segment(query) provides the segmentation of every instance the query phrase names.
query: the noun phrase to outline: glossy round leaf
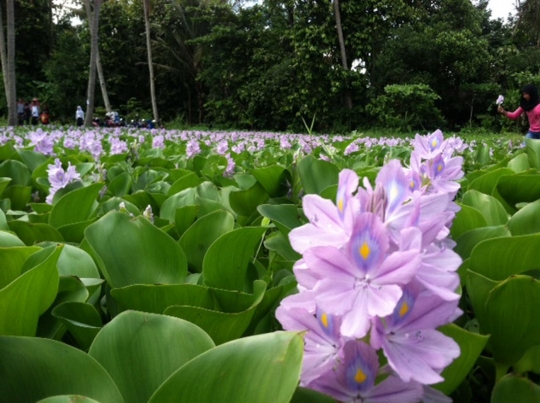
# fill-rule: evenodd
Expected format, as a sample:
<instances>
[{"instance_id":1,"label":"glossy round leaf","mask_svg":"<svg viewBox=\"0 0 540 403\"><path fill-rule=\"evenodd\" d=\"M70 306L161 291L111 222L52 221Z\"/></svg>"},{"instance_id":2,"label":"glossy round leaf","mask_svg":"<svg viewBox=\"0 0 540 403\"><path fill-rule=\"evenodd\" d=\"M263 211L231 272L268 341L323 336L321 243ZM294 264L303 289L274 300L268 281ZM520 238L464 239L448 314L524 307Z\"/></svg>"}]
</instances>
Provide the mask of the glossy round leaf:
<instances>
[{"instance_id":1,"label":"glossy round leaf","mask_svg":"<svg viewBox=\"0 0 540 403\"><path fill-rule=\"evenodd\" d=\"M99 183L95 184L71 191L58 200L54 205L49 218L49 224L56 228L85 221L87 221L98 206L96 199L105 184Z\"/></svg>"},{"instance_id":2,"label":"glossy round leaf","mask_svg":"<svg viewBox=\"0 0 540 403\"><path fill-rule=\"evenodd\" d=\"M499 281L504 280L510 276L530 270L540 268L540 262L538 258L538 252L540 249L540 232L539 234L488 239L479 243L472 252L470 263L470 269L480 274L493 280Z\"/></svg>"},{"instance_id":3,"label":"glossy round leaf","mask_svg":"<svg viewBox=\"0 0 540 403\"><path fill-rule=\"evenodd\" d=\"M62 395L60 396L56 396L43 399L36 403L100 403L93 399L84 396L78 395Z\"/></svg>"},{"instance_id":4,"label":"glossy round leaf","mask_svg":"<svg viewBox=\"0 0 540 403\"><path fill-rule=\"evenodd\" d=\"M59 278L56 265L63 246L59 246L42 251L48 254L47 258L42 262L17 278L0 291L0 335L34 336L39 318L53 302L57 294Z\"/></svg>"},{"instance_id":5,"label":"glossy round leaf","mask_svg":"<svg viewBox=\"0 0 540 403\"><path fill-rule=\"evenodd\" d=\"M441 383L432 386L435 388L448 395L455 390L468 375L473 367L488 341L489 337L469 332L453 324L450 324L438 329L445 335L452 338L460 347L460 356L456 359L447 367L443 371L441 375L445 380Z\"/></svg>"},{"instance_id":6,"label":"glossy round leaf","mask_svg":"<svg viewBox=\"0 0 540 403\"><path fill-rule=\"evenodd\" d=\"M234 230L223 235L212 244L205 255L203 263L203 273L205 284L211 287L232 290L244 291L252 284L246 277L249 262L253 259L256 252L256 248L261 244L263 235L267 229L263 227L245 227Z\"/></svg>"},{"instance_id":7,"label":"glossy round leaf","mask_svg":"<svg viewBox=\"0 0 540 403\"><path fill-rule=\"evenodd\" d=\"M331 163L317 159L310 155L301 160L298 164L297 169L305 194L319 194L321 191L330 186L338 183L339 170L337 166Z\"/></svg>"},{"instance_id":8,"label":"glossy round leaf","mask_svg":"<svg viewBox=\"0 0 540 403\"><path fill-rule=\"evenodd\" d=\"M517 275L499 284L492 290L486 304L486 318L491 335L490 346L495 360L506 365L511 365L517 362L530 347L540 344L540 322L537 315L540 310L540 282L528 276Z\"/></svg>"},{"instance_id":9,"label":"glossy round leaf","mask_svg":"<svg viewBox=\"0 0 540 403\"><path fill-rule=\"evenodd\" d=\"M52 311L52 315L63 323L78 343L83 350L88 350L94 339L102 327L102 322L101 317L94 306L83 302L70 301L57 305Z\"/></svg>"},{"instance_id":10,"label":"glossy round leaf","mask_svg":"<svg viewBox=\"0 0 540 403\"><path fill-rule=\"evenodd\" d=\"M224 402L247 403L288 403L293 395L299 380L303 351L303 340L300 334L286 332L276 332L272 333L244 338L227 343L210 350L192 360L177 371L156 391L148 403L167 403L188 402L207 403Z\"/></svg>"},{"instance_id":11,"label":"glossy round leaf","mask_svg":"<svg viewBox=\"0 0 540 403\"><path fill-rule=\"evenodd\" d=\"M453 221L451 229L452 238L457 239L461 235L468 231L473 229L487 226L487 222L483 215L480 211L475 208L465 205L458 203L460 209Z\"/></svg>"},{"instance_id":12,"label":"glossy round leaf","mask_svg":"<svg viewBox=\"0 0 540 403\"><path fill-rule=\"evenodd\" d=\"M32 403L49 397L68 394L75 394L89 397L101 402L114 403L123 403L122 396L110 376L100 364L89 355L75 348L53 340L29 337L0 336L0 392L0 396L9 396L10 401L21 403Z\"/></svg>"},{"instance_id":13,"label":"glossy round leaf","mask_svg":"<svg viewBox=\"0 0 540 403\"><path fill-rule=\"evenodd\" d=\"M191 269L197 272L201 272L203 268L203 260L206 253L211 244L222 235L234 229L234 219L231 213L224 210L218 210L198 219L192 226L188 228L179 240L179 244L185 252L188 263Z\"/></svg>"},{"instance_id":14,"label":"glossy round leaf","mask_svg":"<svg viewBox=\"0 0 540 403\"><path fill-rule=\"evenodd\" d=\"M186 321L168 316L130 311L119 315L106 325L98 335L90 348L89 355L96 359L108 372L114 380L123 396L126 403L146 403L150 397L167 378L186 363L208 350L212 349L214 345L210 338L198 327Z\"/></svg>"},{"instance_id":15,"label":"glossy round leaf","mask_svg":"<svg viewBox=\"0 0 540 403\"><path fill-rule=\"evenodd\" d=\"M525 235L529 234L540 233L540 199L527 205L514 214L508 222L508 227L513 235Z\"/></svg>"},{"instance_id":16,"label":"glossy round leaf","mask_svg":"<svg viewBox=\"0 0 540 403\"><path fill-rule=\"evenodd\" d=\"M143 217L133 218L126 214L118 212L110 212L98 221L87 228L85 232L87 241L102 273L111 287L116 288L134 284L179 284L183 282L187 274L186 258L182 250L174 240Z\"/></svg>"},{"instance_id":17,"label":"glossy round leaf","mask_svg":"<svg viewBox=\"0 0 540 403\"><path fill-rule=\"evenodd\" d=\"M510 233L506 226L501 225L499 226L492 226L477 228L468 231L459 236L456 240L457 245L454 250L465 260L465 259L469 258L473 250L480 242L493 238L506 237L510 236Z\"/></svg>"},{"instance_id":18,"label":"glossy round leaf","mask_svg":"<svg viewBox=\"0 0 540 403\"><path fill-rule=\"evenodd\" d=\"M256 281L254 287L254 293L251 297L251 305L241 312L223 312L216 310L212 310L191 306L170 306L164 312L165 314L184 319L193 323L202 328L212 339L217 345L240 338L248 327L258 306L263 299L267 284L262 281ZM234 301L228 301L229 303Z\"/></svg>"},{"instance_id":19,"label":"glossy round leaf","mask_svg":"<svg viewBox=\"0 0 540 403\"><path fill-rule=\"evenodd\" d=\"M508 374L498 381L492 392L491 403L507 403L511 402L522 403L540 403L540 386L528 379L516 375Z\"/></svg>"},{"instance_id":20,"label":"glossy round leaf","mask_svg":"<svg viewBox=\"0 0 540 403\"><path fill-rule=\"evenodd\" d=\"M476 209L481 212L489 226L505 225L508 220L508 215L499 201L493 197L489 195L481 193L475 190L470 190L465 193L462 199L462 204L467 205ZM508 175L499 180L510 177Z\"/></svg>"}]
</instances>

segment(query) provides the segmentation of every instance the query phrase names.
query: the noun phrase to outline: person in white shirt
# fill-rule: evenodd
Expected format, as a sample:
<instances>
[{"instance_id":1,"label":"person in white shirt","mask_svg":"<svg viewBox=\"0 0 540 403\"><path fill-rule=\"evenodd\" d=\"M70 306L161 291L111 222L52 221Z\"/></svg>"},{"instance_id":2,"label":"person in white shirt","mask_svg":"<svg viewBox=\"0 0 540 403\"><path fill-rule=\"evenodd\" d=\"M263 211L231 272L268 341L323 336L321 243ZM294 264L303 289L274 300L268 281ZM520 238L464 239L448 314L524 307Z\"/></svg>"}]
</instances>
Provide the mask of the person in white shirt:
<instances>
[{"instance_id":1,"label":"person in white shirt","mask_svg":"<svg viewBox=\"0 0 540 403\"><path fill-rule=\"evenodd\" d=\"M77 126L82 126L84 121L84 112L81 107L82 106L77 106L76 115Z\"/></svg>"},{"instance_id":2,"label":"person in white shirt","mask_svg":"<svg viewBox=\"0 0 540 403\"><path fill-rule=\"evenodd\" d=\"M38 100L34 98L31 105L31 111L32 125L37 125L39 120L40 115L40 111L39 104Z\"/></svg>"}]
</instances>

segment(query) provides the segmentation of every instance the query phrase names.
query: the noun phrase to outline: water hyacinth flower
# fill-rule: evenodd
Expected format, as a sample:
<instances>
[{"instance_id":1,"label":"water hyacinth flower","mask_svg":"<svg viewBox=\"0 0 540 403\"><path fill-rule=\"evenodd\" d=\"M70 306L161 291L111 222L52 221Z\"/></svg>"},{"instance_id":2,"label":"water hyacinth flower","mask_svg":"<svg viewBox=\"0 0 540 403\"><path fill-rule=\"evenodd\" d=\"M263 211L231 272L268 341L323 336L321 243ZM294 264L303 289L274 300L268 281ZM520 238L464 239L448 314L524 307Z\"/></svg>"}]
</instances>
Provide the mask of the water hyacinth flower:
<instances>
[{"instance_id":1,"label":"water hyacinth flower","mask_svg":"<svg viewBox=\"0 0 540 403\"><path fill-rule=\"evenodd\" d=\"M455 244L449 237L449 228L459 208L452 200L459 189L458 181L463 175L462 158L453 156L455 148L445 141L442 132L437 131L427 136L416 136L409 167L404 167L395 159L382 167L375 181L375 188L365 177L362 182L354 171L344 169L340 174L335 204L314 194L303 197L303 208L309 223L292 230L289 235L292 248L303 256L292 267L298 282L299 293L283 299L275 314L285 330L307 331L301 384L330 395L342 402L410 402L448 400L424 385L442 382L441 372L461 353L458 344L435 329L454 320L462 313L457 307L459 278L456 272L462 261L452 248ZM387 366L379 368L379 354L384 354ZM453 141L460 149L462 144Z\"/></svg>"},{"instance_id":2,"label":"water hyacinth flower","mask_svg":"<svg viewBox=\"0 0 540 403\"><path fill-rule=\"evenodd\" d=\"M48 171L47 169L49 183L52 185L49 191L49 194L46 199L46 203L52 204L53 198L56 192L60 189L64 188L70 183L81 179L80 174L77 172L75 167L68 161L68 168L64 171L60 160L57 157L54 164L48 165Z\"/></svg>"},{"instance_id":3,"label":"water hyacinth flower","mask_svg":"<svg viewBox=\"0 0 540 403\"><path fill-rule=\"evenodd\" d=\"M499 95L496 101L497 106L498 105L501 105L504 101L504 97L503 95Z\"/></svg>"}]
</instances>

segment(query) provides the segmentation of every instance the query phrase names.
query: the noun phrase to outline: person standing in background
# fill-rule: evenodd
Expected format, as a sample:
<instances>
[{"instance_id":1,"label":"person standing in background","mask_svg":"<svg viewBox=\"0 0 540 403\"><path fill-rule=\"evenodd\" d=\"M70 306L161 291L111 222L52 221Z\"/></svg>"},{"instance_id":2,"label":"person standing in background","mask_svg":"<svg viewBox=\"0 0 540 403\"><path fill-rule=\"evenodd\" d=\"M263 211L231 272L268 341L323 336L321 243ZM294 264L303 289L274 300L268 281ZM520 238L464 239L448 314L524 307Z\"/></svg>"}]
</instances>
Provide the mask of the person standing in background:
<instances>
[{"instance_id":1,"label":"person standing in background","mask_svg":"<svg viewBox=\"0 0 540 403\"><path fill-rule=\"evenodd\" d=\"M534 85L530 84L523 87L521 91L520 106L513 112L507 112L500 104L497 111L512 120L516 120L525 112L528 118L529 128L526 138L540 139L540 100L537 88Z\"/></svg>"},{"instance_id":2,"label":"person standing in background","mask_svg":"<svg viewBox=\"0 0 540 403\"><path fill-rule=\"evenodd\" d=\"M31 105L31 113L32 125L37 125L39 121L40 115L40 111L38 99L34 98Z\"/></svg>"},{"instance_id":3,"label":"person standing in background","mask_svg":"<svg viewBox=\"0 0 540 403\"><path fill-rule=\"evenodd\" d=\"M17 111L18 121L18 125L23 125L24 121L25 107L25 103L22 98L19 98L18 102L17 103Z\"/></svg>"},{"instance_id":4,"label":"person standing in background","mask_svg":"<svg viewBox=\"0 0 540 403\"><path fill-rule=\"evenodd\" d=\"M82 106L77 106L76 114L76 118L77 126L80 127L83 125L84 119L84 112L81 107Z\"/></svg>"}]
</instances>

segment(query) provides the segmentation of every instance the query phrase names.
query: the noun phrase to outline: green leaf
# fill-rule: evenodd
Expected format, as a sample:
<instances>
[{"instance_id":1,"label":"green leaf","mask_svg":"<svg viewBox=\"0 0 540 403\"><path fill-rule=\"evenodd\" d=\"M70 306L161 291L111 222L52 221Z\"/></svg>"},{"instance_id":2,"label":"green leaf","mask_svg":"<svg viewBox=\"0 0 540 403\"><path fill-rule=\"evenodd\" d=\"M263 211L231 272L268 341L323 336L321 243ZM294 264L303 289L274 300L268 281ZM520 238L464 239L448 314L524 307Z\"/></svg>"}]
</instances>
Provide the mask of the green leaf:
<instances>
[{"instance_id":1,"label":"green leaf","mask_svg":"<svg viewBox=\"0 0 540 403\"><path fill-rule=\"evenodd\" d=\"M181 237L186 231L195 221L197 217L199 210L200 206L186 206L177 209L175 213L175 227L177 234Z\"/></svg>"},{"instance_id":2,"label":"green leaf","mask_svg":"<svg viewBox=\"0 0 540 403\"><path fill-rule=\"evenodd\" d=\"M29 247L25 246L21 247L18 246L14 247L0 247L0 262L2 262L0 268L0 290L17 278L21 273L24 261L31 255L41 249L41 248L34 246Z\"/></svg>"},{"instance_id":3,"label":"green leaf","mask_svg":"<svg viewBox=\"0 0 540 403\"><path fill-rule=\"evenodd\" d=\"M29 186L31 183L31 173L27 166L20 161L12 160L8 160L0 164L0 177L6 177L11 178L10 186L16 185L23 186Z\"/></svg>"},{"instance_id":4,"label":"green leaf","mask_svg":"<svg viewBox=\"0 0 540 403\"><path fill-rule=\"evenodd\" d=\"M512 169L514 172L519 173L525 171L530 168L530 167L527 154L520 154L515 157L508 162L508 168Z\"/></svg>"},{"instance_id":5,"label":"green leaf","mask_svg":"<svg viewBox=\"0 0 540 403\"><path fill-rule=\"evenodd\" d=\"M48 254L47 258L42 262L17 278L0 291L0 335L35 336L39 316L53 303L57 293L59 279L56 264L62 250L62 246L48 248L42 254Z\"/></svg>"},{"instance_id":6,"label":"green leaf","mask_svg":"<svg viewBox=\"0 0 540 403\"><path fill-rule=\"evenodd\" d=\"M32 403L48 397L69 394L74 394L87 396L98 401L109 403L123 403L122 396L110 376L100 364L86 353L60 342L47 339L23 337L0 336L0 356L2 360L0 364L0 397L9 396L9 402Z\"/></svg>"},{"instance_id":7,"label":"green leaf","mask_svg":"<svg viewBox=\"0 0 540 403\"><path fill-rule=\"evenodd\" d=\"M11 178L7 177L0 177L0 195L2 195L4 191L11 181Z\"/></svg>"},{"instance_id":8,"label":"green leaf","mask_svg":"<svg viewBox=\"0 0 540 403\"><path fill-rule=\"evenodd\" d=\"M257 209L261 215L272 220L284 236L288 236L288 234L292 229L300 226L303 224L300 219L300 215L297 206L293 204L271 205L267 204L259 205Z\"/></svg>"},{"instance_id":9,"label":"green leaf","mask_svg":"<svg viewBox=\"0 0 540 403\"><path fill-rule=\"evenodd\" d=\"M468 190L475 190L488 195L492 195L493 189L496 187L500 177L504 176L513 175L514 171L508 168L501 168L489 172L473 180L468 186Z\"/></svg>"},{"instance_id":10,"label":"green leaf","mask_svg":"<svg viewBox=\"0 0 540 403\"><path fill-rule=\"evenodd\" d=\"M59 396L55 396L40 400L36 403L100 403L95 400L84 396L78 395L63 395Z\"/></svg>"},{"instance_id":11,"label":"green leaf","mask_svg":"<svg viewBox=\"0 0 540 403\"><path fill-rule=\"evenodd\" d=\"M82 349L87 350L98 333L101 329L102 325L101 317L93 305L82 302L72 301L74 302L65 302L58 305L52 310L52 315L63 323L76 340Z\"/></svg>"},{"instance_id":12,"label":"green leaf","mask_svg":"<svg viewBox=\"0 0 540 403\"><path fill-rule=\"evenodd\" d=\"M146 403L150 397L167 378L185 364L206 351L213 348L214 344L208 335L198 327L186 321L168 316L131 311L122 313L105 326L95 339L88 354L96 359L108 372L114 380L122 394L126 403Z\"/></svg>"},{"instance_id":13,"label":"green leaf","mask_svg":"<svg viewBox=\"0 0 540 403\"><path fill-rule=\"evenodd\" d=\"M303 350L303 337L297 333L275 332L274 333L244 338L227 343L210 350L192 360L177 371L163 383L150 399L148 403L167 403L188 402L207 403L224 402L247 403L288 403L293 395L299 380Z\"/></svg>"},{"instance_id":14,"label":"green leaf","mask_svg":"<svg viewBox=\"0 0 540 403\"><path fill-rule=\"evenodd\" d=\"M501 225L499 226L492 226L473 229L464 233L455 240L457 244L454 250L465 260L470 257L471 253L475 247L477 245L481 242L488 239L502 237L508 237L510 234L506 226Z\"/></svg>"},{"instance_id":15,"label":"green leaf","mask_svg":"<svg viewBox=\"0 0 540 403\"><path fill-rule=\"evenodd\" d=\"M289 172L283 167L275 165L251 170L251 173L262 186L266 192L271 197L278 197L286 195L289 189L287 182L291 183L291 177Z\"/></svg>"},{"instance_id":16,"label":"green leaf","mask_svg":"<svg viewBox=\"0 0 540 403\"><path fill-rule=\"evenodd\" d=\"M62 235L58 230L47 224L39 223L33 223L17 220L9 222L10 229L17 234L18 237L27 245L33 245L45 241L60 242L64 242L64 239Z\"/></svg>"},{"instance_id":17,"label":"green leaf","mask_svg":"<svg viewBox=\"0 0 540 403\"><path fill-rule=\"evenodd\" d=\"M132 184L131 176L127 172L123 172L110 181L107 187L107 191L113 196L118 197L122 197L128 193Z\"/></svg>"},{"instance_id":18,"label":"green leaf","mask_svg":"<svg viewBox=\"0 0 540 403\"><path fill-rule=\"evenodd\" d=\"M184 319L197 325L203 329L211 338L218 345L240 338L249 325L258 305L262 302L266 287L266 282L258 280L254 284L254 294L248 297L251 299L251 305L241 312L223 312L190 306L170 306L164 312L164 314ZM222 302L235 303L234 298L227 301L222 299ZM227 295L227 297L234 297L234 295Z\"/></svg>"},{"instance_id":19,"label":"green leaf","mask_svg":"<svg viewBox=\"0 0 540 403\"><path fill-rule=\"evenodd\" d=\"M475 190L470 190L465 193L462 200L462 204L467 205L476 209L481 212L489 226L505 225L508 220L508 215L499 201L493 197L479 192ZM503 177L502 179L508 177Z\"/></svg>"},{"instance_id":20,"label":"green leaf","mask_svg":"<svg viewBox=\"0 0 540 403\"><path fill-rule=\"evenodd\" d=\"M54 301L47 311L40 316L36 336L60 340L66 332L66 328L57 318L52 315L52 311L59 305L65 302L83 302L87 301L90 294L89 290L79 278L68 276L61 276L59 280L58 292Z\"/></svg>"},{"instance_id":21,"label":"green leaf","mask_svg":"<svg viewBox=\"0 0 540 403\"><path fill-rule=\"evenodd\" d=\"M438 329L445 335L452 338L459 346L461 351L460 356L456 359L447 367L443 371L441 375L446 381L432 386L435 388L448 395L456 389L470 372L485 346L488 341L489 337L469 332L453 324L450 324Z\"/></svg>"},{"instance_id":22,"label":"green leaf","mask_svg":"<svg viewBox=\"0 0 540 403\"><path fill-rule=\"evenodd\" d=\"M186 189L190 188L194 188L201 184L205 180L198 177L194 172L190 172L190 173L180 178L174 182L168 192L168 196L174 195Z\"/></svg>"},{"instance_id":23,"label":"green leaf","mask_svg":"<svg viewBox=\"0 0 540 403\"><path fill-rule=\"evenodd\" d=\"M530 380L513 374L508 374L501 379L495 386L492 393L491 403L507 403L511 402L536 403L540 403L540 386L534 383Z\"/></svg>"},{"instance_id":24,"label":"green leaf","mask_svg":"<svg viewBox=\"0 0 540 403\"><path fill-rule=\"evenodd\" d=\"M171 237L150 223L147 219L142 217L132 218L126 214L118 212L110 212L98 221L87 228L85 232L87 241L102 273L111 287L116 288L134 284L178 284L183 282L187 274L186 258L182 250Z\"/></svg>"},{"instance_id":25,"label":"green leaf","mask_svg":"<svg viewBox=\"0 0 540 403\"><path fill-rule=\"evenodd\" d=\"M13 185L6 188L3 193L1 198L10 199L11 203L11 209L16 210L24 210L29 202L31 198L32 187L28 186L17 185Z\"/></svg>"},{"instance_id":26,"label":"green leaf","mask_svg":"<svg viewBox=\"0 0 540 403\"><path fill-rule=\"evenodd\" d=\"M518 373L523 374L527 372L533 372L536 374L540 374L540 345L535 345L530 348L526 352L522 357L513 367L514 372Z\"/></svg>"},{"instance_id":27,"label":"green leaf","mask_svg":"<svg viewBox=\"0 0 540 403\"><path fill-rule=\"evenodd\" d=\"M76 276L80 278L100 278L99 272L95 263L88 253L81 249L71 245L65 245L59 258L57 266L60 276Z\"/></svg>"},{"instance_id":28,"label":"green leaf","mask_svg":"<svg viewBox=\"0 0 540 403\"><path fill-rule=\"evenodd\" d=\"M460 211L456 215L453 221L451 229L451 234L453 239L457 239L461 235L468 231L473 229L487 226L487 222L486 220L480 211L472 207L457 203L460 207Z\"/></svg>"},{"instance_id":29,"label":"green leaf","mask_svg":"<svg viewBox=\"0 0 540 403\"><path fill-rule=\"evenodd\" d=\"M499 193L510 205L514 206L519 203L526 202L533 202L540 199L540 176L537 174L517 174L500 178L497 188Z\"/></svg>"},{"instance_id":30,"label":"green leaf","mask_svg":"<svg viewBox=\"0 0 540 403\"><path fill-rule=\"evenodd\" d=\"M36 152L32 150L24 150L18 149L17 152L21 158L24 163L30 171L34 171L38 167L43 164L47 162L47 157L40 153Z\"/></svg>"},{"instance_id":31,"label":"green leaf","mask_svg":"<svg viewBox=\"0 0 540 403\"><path fill-rule=\"evenodd\" d=\"M526 146L525 150L528 157L530 166L537 169L540 169L540 142L536 141L533 139L525 138L525 142Z\"/></svg>"},{"instance_id":32,"label":"green leaf","mask_svg":"<svg viewBox=\"0 0 540 403\"><path fill-rule=\"evenodd\" d=\"M511 217L507 225L512 235L524 235L538 233L540 232L540 200L538 200L525 206Z\"/></svg>"},{"instance_id":33,"label":"green leaf","mask_svg":"<svg viewBox=\"0 0 540 403\"><path fill-rule=\"evenodd\" d=\"M256 248L262 243L262 237L268 228L263 227L243 227L224 234L213 243L208 249L204 257L203 264L203 273L205 284L211 287L224 289L244 291L251 285L251 281L246 277L249 262L254 259L255 254L257 253Z\"/></svg>"},{"instance_id":34,"label":"green leaf","mask_svg":"<svg viewBox=\"0 0 540 403\"><path fill-rule=\"evenodd\" d=\"M162 314L169 306L176 305L187 305L211 309L216 309L216 301L211 289L204 286L189 284L181 284L177 285L135 285L119 288L111 289L111 295L117 302L120 310L125 310L129 309L152 313Z\"/></svg>"},{"instance_id":35,"label":"green leaf","mask_svg":"<svg viewBox=\"0 0 540 403\"><path fill-rule=\"evenodd\" d=\"M467 270L465 282L467 290L474 312L479 324L479 329L482 334L489 334L488 323L486 315L486 302L492 289L500 282L494 281L471 270Z\"/></svg>"},{"instance_id":36,"label":"green leaf","mask_svg":"<svg viewBox=\"0 0 540 403\"><path fill-rule=\"evenodd\" d=\"M325 161L319 160L310 155L300 161L297 168L302 185L306 194L319 194L321 191L330 186L338 183L339 168L333 164Z\"/></svg>"},{"instance_id":37,"label":"green leaf","mask_svg":"<svg viewBox=\"0 0 540 403\"><path fill-rule=\"evenodd\" d=\"M540 233L533 235L494 238L486 240L479 243L472 252L470 263L470 269L480 274L493 280L499 281L504 280L510 276L534 269L540 268L540 264L538 260L538 251L540 248Z\"/></svg>"},{"instance_id":38,"label":"green leaf","mask_svg":"<svg viewBox=\"0 0 540 403\"><path fill-rule=\"evenodd\" d=\"M98 206L96 199L104 185L101 183L96 183L89 186L74 190L65 195L55 203L49 217L49 224L56 228L85 221L87 221Z\"/></svg>"},{"instance_id":39,"label":"green leaf","mask_svg":"<svg viewBox=\"0 0 540 403\"><path fill-rule=\"evenodd\" d=\"M17 237L17 236L12 234L12 233L0 230L0 247L8 247L21 246L25 246L24 242Z\"/></svg>"},{"instance_id":40,"label":"green leaf","mask_svg":"<svg viewBox=\"0 0 540 403\"><path fill-rule=\"evenodd\" d=\"M179 240L179 244L185 252L188 264L192 271L201 272L203 268L203 260L206 253L211 244L222 235L233 230L234 224L234 218L231 213L224 210L218 210L198 219L192 226L188 228Z\"/></svg>"},{"instance_id":41,"label":"green leaf","mask_svg":"<svg viewBox=\"0 0 540 403\"><path fill-rule=\"evenodd\" d=\"M331 397L318 392L314 390L300 387L298 387L295 392L290 402L291 403L336 403L335 399Z\"/></svg>"},{"instance_id":42,"label":"green leaf","mask_svg":"<svg viewBox=\"0 0 540 403\"><path fill-rule=\"evenodd\" d=\"M512 365L517 362L530 347L540 344L540 322L537 315L540 310L540 282L528 276L518 275L500 283L492 290L486 304L486 318L489 330L491 334L490 345L495 360L503 364Z\"/></svg>"},{"instance_id":43,"label":"green leaf","mask_svg":"<svg viewBox=\"0 0 540 403\"><path fill-rule=\"evenodd\" d=\"M229 202L231 207L237 214L248 217L252 215L256 210L258 206L266 202L269 197L262 185L257 182L247 190L233 191L229 192Z\"/></svg>"}]
</instances>

